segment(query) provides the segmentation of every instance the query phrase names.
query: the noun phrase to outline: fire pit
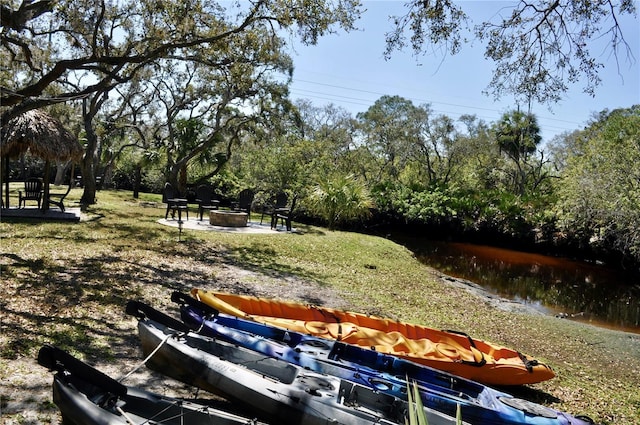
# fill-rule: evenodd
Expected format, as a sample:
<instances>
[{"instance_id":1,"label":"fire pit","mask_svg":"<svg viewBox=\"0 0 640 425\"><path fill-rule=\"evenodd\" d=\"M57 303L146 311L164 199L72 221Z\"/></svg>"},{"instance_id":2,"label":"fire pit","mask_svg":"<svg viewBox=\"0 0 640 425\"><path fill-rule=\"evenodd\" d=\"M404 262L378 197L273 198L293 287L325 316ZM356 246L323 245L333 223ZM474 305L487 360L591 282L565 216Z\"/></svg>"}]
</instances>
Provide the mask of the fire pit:
<instances>
[{"instance_id":1,"label":"fire pit","mask_svg":"<svg viewBox=\"0 0 640 425\"><path fill-rule=\"evenodd\" d=\"M226 227L247 227L248 214L243 212L238 212L219 210L210 210L210 224L212 225Z\"/></svg>"}]
</instances>

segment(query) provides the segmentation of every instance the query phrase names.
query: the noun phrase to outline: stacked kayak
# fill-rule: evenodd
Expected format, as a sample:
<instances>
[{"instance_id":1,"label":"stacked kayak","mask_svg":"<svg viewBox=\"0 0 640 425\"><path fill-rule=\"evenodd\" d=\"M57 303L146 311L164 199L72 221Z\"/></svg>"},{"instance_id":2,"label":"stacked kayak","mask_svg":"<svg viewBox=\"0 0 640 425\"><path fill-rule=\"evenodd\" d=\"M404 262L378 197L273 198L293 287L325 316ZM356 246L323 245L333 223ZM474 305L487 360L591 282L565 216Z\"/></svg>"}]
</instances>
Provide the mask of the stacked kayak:
<instances>
[{"instance_id":1,"label":"stacked kayak","mask_svg":"<svg viewBox=\"0 0 640 425\"><path fill-rule=\"evenodd\" d=\"M285 330L219 313L210 307L186 295L174 293L171 300L179 303L183 322L199 333L227 340L245 348L249 348L270 356L283 359L307 369L332 375L358 382L364 382L380 391L403 399L407 398L407 379L418 384L422 401L425 406L453 416L459 408L462 419L474 424L527 424L550 425L576 424L585 425L593 422L587 419L582 419L533 403L512 397L508 394L462 378L409 361L351 345ZM154 312L147 308L147 312L153 316Z\"/></svg>"},{"instance_id":2,"label":"stacked kayak","mask_svg":"<svg viewBox=\"0 0 640 425\"><path fill-rule=\"evenodd\" d=\"M171 299L180 305L180 321L140 302L130 300L125 311L138 319L138 331L146 366L167 376L226 398L242 409L240 415L218 409L204 400L189 400L166 397L123 385L63 351L51 346L43 346L37 359L40 364L54 371L53 397L66 421L80 425L189 424L237 425L242 424L308 424L399 425L408 423L410 412L420 411L430 425L592 425L590 418L574 416L518 398L465 378L409 360L391 350L374 349L340 339L297 329L317 324L317 320L283 319L290 327L274 326L245 313L241 316L223 313L191 296L175 292ZM379 339L381 332L363 320L369 316L329 309L335 320L322 323L343 326L340 313L351 319L348 326L357 328L350 334L367 334ZM481 353L483 360L490 355L477 349L493 345L454 332L434 331L460 337ZM238 312L242 302L230 307ZM524 364L532 361L522 355ZM192 295L204 295L195 289ZM418 327L402 323L405 328ZM390 333L399 332L397 325ZM372 319L392 323L388 319Z\"/></svg>"},{"instance_id":3,"label":"stacked kayak","mask_svg":"<svg viewBox=\"0 0 640 425\"><path fill-rule=\"evenodd\" d=\"M289 330L364 347L379 353L389 354L489 385L518 385L535 383L550 379L555 376L551 368L517 351L473 338L460 332L438 330L424 326L356 313L286 301L211 291L195 288L190 292L193 297L223 313Z\"/></svg>"},{"instance_id":4,"label":"stacked kayak","mask_svg":"<svg viewBox=\"0 0 640 425\"><path fill-rule=\"evenodd\" d=\"M221 425L264 424L213 407L184 400L166 397L124 385L77 359L59 348L46 345L39 350L38 364L56 372L53 382L53 400L60 410L65 423L72 423L80 425L108 425L157 424L180 425L184 424L197 425Z\"/></svg>"},{"instance_id":5,"label":"stacked kayak","mask_svg":"<svg viewBox=\"0 0 640 425\"><path fill-rule=\"evenodd\" d=\"M145 317L139 317L138 330L143 351L147 358L148 367L180 381L217 394L242 405L275 423L319 425L324 424L366 425L379 424L404 424L410 405L397 397L381 393L373 388L333 376L310 371L288 362L220 340L185 331L184 326L173 322L175 328ZM455 425L457 419L425 407L424 411L431 425Z\"/></svg>"}]
</instances>

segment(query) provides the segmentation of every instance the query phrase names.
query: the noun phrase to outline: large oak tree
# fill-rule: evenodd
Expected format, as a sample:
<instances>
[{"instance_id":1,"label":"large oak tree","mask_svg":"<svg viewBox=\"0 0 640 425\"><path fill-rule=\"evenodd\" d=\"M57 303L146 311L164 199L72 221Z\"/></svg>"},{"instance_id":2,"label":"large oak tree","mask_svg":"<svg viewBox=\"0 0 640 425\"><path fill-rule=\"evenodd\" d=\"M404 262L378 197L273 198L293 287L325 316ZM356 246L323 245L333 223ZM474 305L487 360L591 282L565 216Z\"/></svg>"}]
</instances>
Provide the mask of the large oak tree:
<instances>
[{"instance_id":1,"label":"large oak tree","mask_svg":"<svg viewBox=\"0 0 640 425\"><path fill-rule=\"evenodd\" d=\"M484 42L485 57L494 63L493 76L487 87L487 92L497 98L509 95L526 102L534 100L544 104L559 101L573 83L582 82L584 92L593 95L600 82L599 71L604 67L603 58L615 57L616 62L623 60L635 60L620 25L621 19L626 15L636 16L636 6L633 0L521 0L512 4L492 3L500 5L488 21L473 23L464 9L464 3L447 0L410 0L406 5L407 11L404 15L393 17L394 27L387 33L386 56L391 56L393 52L409 46L416 55L431 54L457 54L466 43L473 40ZM601 48L594 48L592 42L599 40L607 44L612 55L602 55Z\"/></svg>"},{"instance_id":2,"label":"large oak tree","mask_svg":"<svg viewBox=\"0 0 640 425\"><path fill-rule=\"evenodd\" d=\"M307 44L314 44L323 35L339 27L350 31L359 14L359 0L258 0L238 2L213 2L197 0L139 0L132 2L101 0L12 0L1 6L0 59L5 66L0 71L3 83L0 87L1 124L28 110L71 101L84 100L84 119L88 142L83 167L85 185L84 204L93 202L95 187L94 159L98 148L95 131L95 119L115 88L133 81L144 70L161 61L197 63L210 67L239 72L245 59L252 61L257 45L270 46L270 52L257 59L268 63L273 61L272 56L280 56L288 34ZM247 58L238 57L237 52L242 52L242 46L246 47ZM231 85L238 74L228 76ZM236 49L233 55L229 53L230 45Z\"/></svg>"}]
</instances>

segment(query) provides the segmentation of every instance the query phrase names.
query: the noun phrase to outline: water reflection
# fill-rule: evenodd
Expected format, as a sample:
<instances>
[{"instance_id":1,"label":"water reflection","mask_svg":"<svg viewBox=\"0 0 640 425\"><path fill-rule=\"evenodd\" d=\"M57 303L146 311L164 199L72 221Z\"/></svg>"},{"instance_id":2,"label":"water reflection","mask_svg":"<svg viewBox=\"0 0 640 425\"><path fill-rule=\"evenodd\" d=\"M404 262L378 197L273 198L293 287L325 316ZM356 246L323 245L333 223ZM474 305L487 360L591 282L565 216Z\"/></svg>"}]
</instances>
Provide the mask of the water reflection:
<instances>
[{"instance_id":1,"label":"water reflection","mask_svg":"<svg viewBox=\"0 0 640 425\"><path fill-rule=\"evenodd\" d=\"M447 274L472 281L506 298L514 299L546 312L562 317L589 322L596 325L640 333L640 284L629 277L607 268L569 260L490 247L459 243L436 242L420 240L403 243L415 252L420 261Z\"/></svg>"}]
</instances>

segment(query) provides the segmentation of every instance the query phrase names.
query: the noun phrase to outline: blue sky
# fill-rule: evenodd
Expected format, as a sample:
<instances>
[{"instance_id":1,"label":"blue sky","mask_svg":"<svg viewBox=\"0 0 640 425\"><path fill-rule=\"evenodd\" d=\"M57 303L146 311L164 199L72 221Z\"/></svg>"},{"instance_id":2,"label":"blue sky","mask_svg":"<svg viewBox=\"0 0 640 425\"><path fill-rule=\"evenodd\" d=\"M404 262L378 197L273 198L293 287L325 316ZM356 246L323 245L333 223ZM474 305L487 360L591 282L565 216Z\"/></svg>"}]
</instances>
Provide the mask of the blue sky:
<instances>
[{"instance_id":1,"label":"blue sky","mask_svg":"<svg viewBox=\"0 0 640 425\"><path fill-rule=\"evenodd\" d=\"M497 102L482 93L491 79L492 63L483 57L484 47L477 42L472 46L467 45L457 56L429 56L413 57L410 50L394 53L390 60L384 61L385 33L392 28L387 16L403 14L405 1L380 1L366 0L362 2L367 10L357 24L359 31L322 37L316 46L296 46L292 55L295 67L291 90L292 98L306 98L319 107L331 103L348 110L353 114L365 111L382 95L397 95L411 100L417 105L429 102L434 111L456 119L463 114L474 114L488 122L497 121L503 113L516 107L512 97L506 97ZM562 102L551 105L531 105L541 127L544 142L549 141L554 135L583 127L594 112L640 104L640 23L638 18L626 18L622 23L624 34L633 51L634 61L622 55L617 66L610 49L606 49L601 41L594 42L592 47L595 56L607 66L601 72L602 83L594 97L582 93L583 83L572 86ZM465 1L460 3L476 25L504 7L517 3L513 1Z\"/></svg>"}]
</instances>

